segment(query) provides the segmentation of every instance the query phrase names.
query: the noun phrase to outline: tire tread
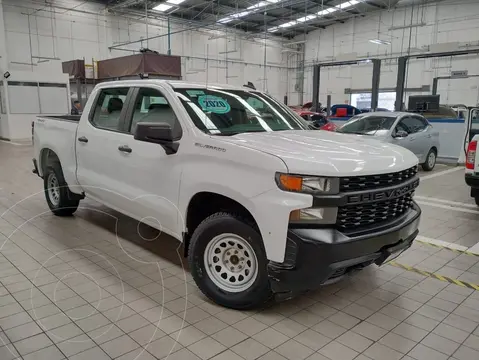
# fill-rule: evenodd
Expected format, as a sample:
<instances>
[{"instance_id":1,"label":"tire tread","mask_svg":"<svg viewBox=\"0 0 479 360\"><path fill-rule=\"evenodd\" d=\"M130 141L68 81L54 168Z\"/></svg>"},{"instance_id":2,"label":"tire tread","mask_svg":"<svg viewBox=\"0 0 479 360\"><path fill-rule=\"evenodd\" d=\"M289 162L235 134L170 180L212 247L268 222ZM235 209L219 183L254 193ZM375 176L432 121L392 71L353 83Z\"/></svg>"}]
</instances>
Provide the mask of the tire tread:
<instances>
[{"instance_id":1,"label":"tire tread","mask_svg":"<svg viewBox=\"0 0 479 360\"><path fill-rule=\"evenodd\" d=\"M192 234L188 249L188 263L191 272L195 265L194 262L194 248L201 239L200 235L206 230L210 222L218 219L225 218L231 219L232 218L245 224L251 227L254 231L258 232L257 226L246 218L236 213L231 213L224 211L220 211L207 217L200 223ZM264 306L270 302L272 298L272 294L270 290L268 296L259 296L256 300L242 306L235 305L233 306L218 299L213 298L208 292L203 290L201 284L197 282L197 284L200 289L210 300L223 306L240 310L245 310L257 308Z\"/></svg>"},{"instance_id":2,"label":"tire tread","mask_svg":"<svg viewBox=\"0 0 479 360\"><path fill-rule=\"evenodd\" d=\"M79 205L80 200L70 199L70 195L71 193L65 180L63 174L60 163L54 162L47 166L44 175L44 189L46 198L50 209L54 215L63 217L67 216L71 216L77 209ZM47 181L49 172L53 172L57 177L61 190L61 195L59 207L55 208L49 201L49 196L47 192Z\"/></svg>"}]
</instances>

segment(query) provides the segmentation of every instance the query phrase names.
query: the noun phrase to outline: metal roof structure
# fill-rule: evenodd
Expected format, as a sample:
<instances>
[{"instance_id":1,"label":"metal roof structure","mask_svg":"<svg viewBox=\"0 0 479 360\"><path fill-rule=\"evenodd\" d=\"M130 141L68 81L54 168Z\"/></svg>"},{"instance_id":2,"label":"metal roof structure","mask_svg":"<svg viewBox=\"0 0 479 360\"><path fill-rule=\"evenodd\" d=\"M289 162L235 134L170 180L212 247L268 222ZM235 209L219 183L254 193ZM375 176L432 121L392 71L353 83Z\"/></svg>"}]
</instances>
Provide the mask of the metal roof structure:
<instances>
[{"instance_id":1,"label":"metal roof structure","mask_svg":"<svg viewBox=\"0 0 479 360\"><path fill-rule=\"evenodd\" d=\"M232 28L250 33L267 33L272 36L276 36L290 38L338 23L342 23L353 17L364 16L368 13L380 10L390 9L396 6L402 0L159 0L155 1L147 0L96 0L105 4L110 12L128 12L140 16L148 11L148 16L153 18L157 16L163 18L168 16L173 20L202 23L207 27L217 28L221 27Z\"/></svg>"}]
</instances>

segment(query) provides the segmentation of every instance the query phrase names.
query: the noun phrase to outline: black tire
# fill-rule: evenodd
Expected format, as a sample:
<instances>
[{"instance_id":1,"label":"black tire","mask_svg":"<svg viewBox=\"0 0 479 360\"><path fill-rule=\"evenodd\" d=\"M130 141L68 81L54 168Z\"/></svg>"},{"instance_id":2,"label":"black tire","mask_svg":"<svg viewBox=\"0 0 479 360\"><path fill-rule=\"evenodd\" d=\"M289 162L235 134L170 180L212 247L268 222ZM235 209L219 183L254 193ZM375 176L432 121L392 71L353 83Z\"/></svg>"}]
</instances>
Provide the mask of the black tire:
<instances>
[{"instance_id":1,"label":"black tire","mask_svg":"<svg viewBox=\"0 0 479 360\"><path fill-rule=\"evenodd\" d=\"M426 157L426 161L422 164L421 165L423 170L426 171L432 171L434 168L436 164L437 158L437 153L435 149L430 149ZM433 153L434 155L434 162L433 164L429 164L429 158Z\"/></svg>"},{"instance_id":2,"label":"black tire","mask_svg":"<svg viewBox=\"0 0 479 360\"><path fill-rule=\"evenodd\" d=\"M70 191L64 178L61 166L57 161L47 166L43 174L44 184L44 190L47 203L54 215L61 216L71 216L78 208L80 200L74 199L74 195ZM49 190L49 182L55 177L58 183L58 198L57 200L50 198L53 196Z\"/></svg>"},{"instance_id":3,"label":"black tire","mask_svg":"<svg viewBox=\"0 0 479 360\"><path fill-rule=\"evenodd\" d=\"M243 310L257 308L265 304L271 299L272 295L269 283L267 271L267 260L261 236L255 228L247 221L238 216L224 212L220 212L212 215L207 218L195 229L190 242L188 256L188 261L191 273L196 283L202 292L213 301L223 306L234 309ZM215 284L208 274L204 258L204 254L208 244L211 241L217 236L224 233L231 233L239 236L251 246L256 256L258 263L258 271L257 276L253 283L246 289L240 292L229 292L222 289Z\"/></svg>"},{"instance_id":4,"label":"black tire","mask_svg":"<svg viewBox=\"0 0 479 360\"><path fill-rule=\"evenodd\" d=\"M479 207L479 195L475 197L476 206L477 204Z\"/></svg>"}]
</instances>

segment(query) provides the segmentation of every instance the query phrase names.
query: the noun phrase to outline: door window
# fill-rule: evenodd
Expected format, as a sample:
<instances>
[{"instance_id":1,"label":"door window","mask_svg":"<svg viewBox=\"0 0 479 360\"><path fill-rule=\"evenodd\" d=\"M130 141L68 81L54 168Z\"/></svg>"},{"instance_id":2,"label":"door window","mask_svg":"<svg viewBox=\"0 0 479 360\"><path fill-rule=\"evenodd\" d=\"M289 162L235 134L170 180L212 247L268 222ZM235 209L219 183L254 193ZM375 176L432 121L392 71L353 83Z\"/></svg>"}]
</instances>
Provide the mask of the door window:
<instances>
[{"instance_id":1,"label":"door window","mask_svg":"<svg viewBox=\"0 0 479 360\"><path fill-rule=\"evenodd\" d=\"M150 88L140 88L136 99L130 128L130 133L134 133L136 130L137 123L144 122L165 123L170 125L173 133L173 138L181 138L181 127L173 110L164 96L158 90Z\"/></svg>"},{"instance_id":2,"label":"door window","mask_svg":"<svg viewBox=\"0 0 479 360\"><path fill-rule=\"evenodd\" d=\"M471 112L471 128L474 129L479 130L479 109L472 109Z\"/></svg>"},{"instance_id":3,"label":"door window","mask_svg":"<svg viewBox=\"0 0 479 360\"><path fill-rule=\"evenodd\" d=\"M92 124L97 127L110 130L121 131L121 123L120 121L122 112L125 107L124 105L129 89L130 88L112 88L110 89L102 89L96 101L93 114L90 119Z\"/></svg>"},{"instance_id":4,"label":"door window","mask_svg":"<svg viewBox=\"0 0 479 360\"><path fill-rule=\"evenodd\" d=\"M398 130L403 130L411 134L419 132L425 130L428 125L428 124L425 120L418 117L405 117L398 125Z\"/></svg>"}]
</instances>

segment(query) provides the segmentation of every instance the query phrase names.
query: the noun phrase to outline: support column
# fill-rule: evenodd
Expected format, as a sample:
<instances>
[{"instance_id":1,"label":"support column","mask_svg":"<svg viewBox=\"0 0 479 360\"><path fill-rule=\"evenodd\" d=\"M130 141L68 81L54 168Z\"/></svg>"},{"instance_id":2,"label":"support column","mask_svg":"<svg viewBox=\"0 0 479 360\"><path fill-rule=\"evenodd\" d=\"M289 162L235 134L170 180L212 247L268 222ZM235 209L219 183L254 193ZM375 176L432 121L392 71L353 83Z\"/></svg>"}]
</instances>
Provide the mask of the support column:
<instances>
[{"instance_id":1,"label":"support column","mask_svg":"<svg viewBox=\"0 0 479 360\"><path fill-rule=\"evenodd\" d=\"M7 79L4 78L4 74L8 71L8 64L7 51L5 31L5 26L3 10L3 2L4 1L0 0L0 66L0 100L1 104L0 109L0 138L5 139L10 139L10 129L8 119L8 109L7 86Z\"/></svg>"},{"instance_id":2,"label":"support column","mask_svg":"<svg viewBox=\"0 0 479 360\"><path fill-rule=\"evenodd\" d=\"M319 97L320 77L320 65L315 65L313 68L313 77L312 106L312 111L318 111L319 109Z\"/></svg>"},{"instance_id":3,"label":"support column","mask_svg":"<svg viewBox=\"0 0 479 360\"><path fill-rule=\"evenodd\" d=\"M327 116L331 116L331 111L332 101L332 97L329 93L329 95L327 95Z\"/></svg>"},{"instance_id":4,"label":"support column","mask_svg":"<svg viewBox=\"0 0 479 360\"><path fill-rule=\"evenodd\" d=\"M371 99L371 111L374 112L377 110L379 93L380 80L381 60L379 59L374 59L372 60L373 64L372 85L371 90L372 88Z\"/></svg>"},{"instance_id":5,"label":"support column","mask_svg":"<svg viewBox=\"0 0 479 360\"><path fill-rule=\"evenodd\" d=\"M406 75L408 57L399 57L398 60L398 66L397 79L396 92L395 111L403 111L402 106L404 95Z\"/></svg>"},{"instance_id":6,"label":"support column","mask_svg":"<svg viewBox=\"0 0 479 360\"><path fill-rule=\"evenodd\" d=\"M433 80L432 91L432 95L437 95L438 82L439 78L437 77L436 76Z\"/></svg>"}]
</instances>

